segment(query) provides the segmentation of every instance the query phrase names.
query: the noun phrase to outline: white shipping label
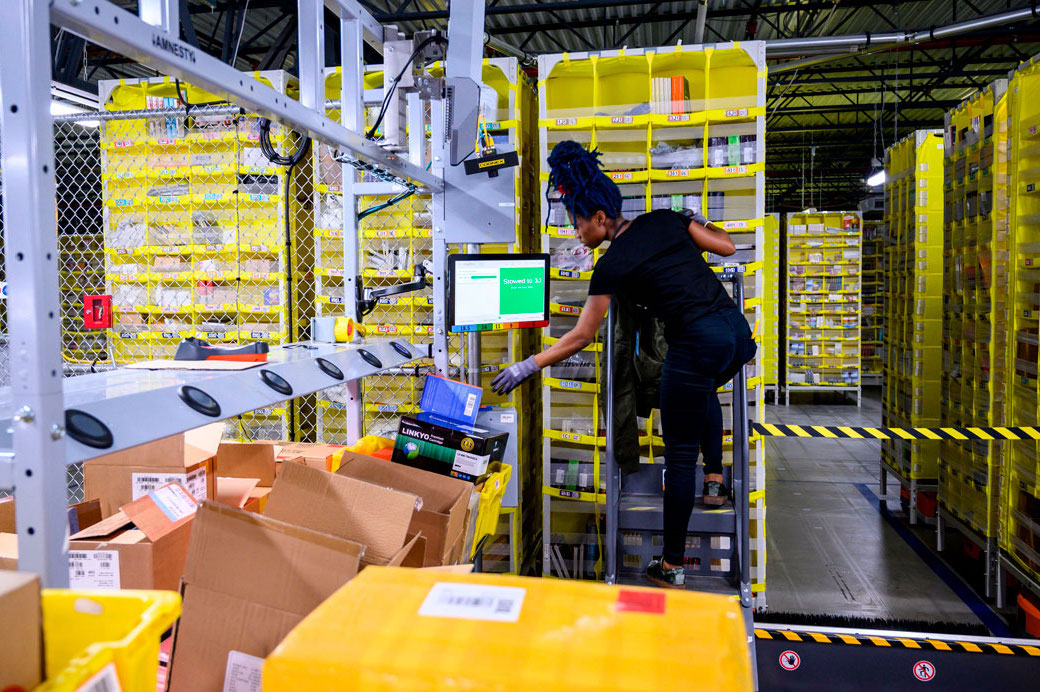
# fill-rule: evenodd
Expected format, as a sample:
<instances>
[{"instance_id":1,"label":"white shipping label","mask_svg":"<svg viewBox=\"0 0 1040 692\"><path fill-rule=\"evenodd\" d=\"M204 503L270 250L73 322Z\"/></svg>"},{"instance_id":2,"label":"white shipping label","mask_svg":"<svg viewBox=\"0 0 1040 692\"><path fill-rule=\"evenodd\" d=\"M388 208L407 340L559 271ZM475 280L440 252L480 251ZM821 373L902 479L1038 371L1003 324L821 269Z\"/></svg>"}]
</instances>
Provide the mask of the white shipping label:
<instances>
[{"instance_id":1,"label":"white shipping label","mask_svg":"<svg viewBox=\"0 0 1040 692\"><path fill-rule=\"evenodd\" d=\"M120 589L119 551L69 551L68 556L70 589Z\"/></svg>"},{"instance_id":2,"label":"white shipping label","mask_svg":"<svg viewBox=\"0 0 1040 692\"><path fill-rule=\"evenodd\" d=\"M489 463L490 455L477 455L459 450L457 449L452 469L455 471L478 476L484 474Z\"/></svg>"},{"instance_id":3,"label":"white shipping label","mask_svg":"<svg viewBox=\"0 0 1040 692\"><path fill-rule=\"evenodd\" d=\"M260 692L261 688L262 668L265 659L237 651L231 650L228 655L222 692Z\"/></svg>"},{"instance_id":4,"label":"white shipping label","mask_svg":"<svg viewBox=\"0 0 1040 692\"><path fill-rule=\"evenodd\" d=\"M474 392L467 395L466 403L464 410L464 416L471 416L476 405L477 401L477 396Z\"/></svg>"},{"instance_id":5,"label":"white shipping label","mask_svg":"<svg viewBox=\"0 0 1040 692\"><path fill-rule=\"evenodd\" d=\"M179 486L175 485L167 485L148 494L158 507L171 522L176 522L195 513L199 505Z\"/></svg>"},{"instance_id":6,"label":"white shipping label","mask_svg":"<svg viewBox=\"0 0 1040 692\"><path fill-rule=\"evenodd\" d=\"M207 480L206 469L202 467L189 473L132 473L132 499L136 500L161 487L176 482L184 486L193 497L200 502L206 501Z\"/></svg>"},{"instance_id":7,"label":"white shipping label","mask_svg":"<svg viewBox=\"0 0 1040 692\"><path fill-rule=\"evenodd\" d=\"M77 688L76 692L122 692L122 689L114 662L110 662L94 675L89 678L84 684Z\"/></svg>"},{"instance_id":8,"label":"white shipping label","mask_svg":"<svg viewBox=\"0 0 1040 692\"><path fill-rule=\"evenodd\" d=\"M511 423L515 423L515 414L511 413L502 413L500 420L502 424Z\"/></svg>"},{"instance_id":9,"label":"white shipping label","mask_svg":"<svg viewBox=\"0 0 1040 692\"><path fill-rule=\"evenodd\" d=\"M518 620L526 592L525 588L440 582L434 584L417 613L422 616L455 618L505 622L514 622Z\"/></svg>"}]
</instances>

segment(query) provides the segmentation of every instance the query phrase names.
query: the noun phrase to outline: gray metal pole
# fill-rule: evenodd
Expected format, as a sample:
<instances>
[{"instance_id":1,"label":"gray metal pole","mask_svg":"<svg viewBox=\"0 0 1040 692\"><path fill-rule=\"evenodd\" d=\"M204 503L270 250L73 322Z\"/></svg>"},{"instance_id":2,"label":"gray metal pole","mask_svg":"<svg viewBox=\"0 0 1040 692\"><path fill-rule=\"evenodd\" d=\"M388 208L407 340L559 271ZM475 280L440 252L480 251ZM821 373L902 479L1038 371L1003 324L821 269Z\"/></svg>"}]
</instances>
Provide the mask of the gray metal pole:
<instances>
[{"instance_id":1,"label":"gray metal pole","mask_svg":"<svg viewBox=\"0 0 1040 692\"><path fill-rule=\"evenodd\" d=\"M482 346L481 333L476 331L467 333L466 344L466 377L467 383L476 386L481 386L481 371L482 363L481 354ZM472 254L480 254L480 244L466 244L466 252Z\"/></svg>"},{"instance_id":2,"label":"gray metal pole","mask_svg":"<svg viewBox=\"0 0 1040 692\"><path fill-rule=\"evenodd\" d=\"M616 302L612 299L608 309L602 370L604 374L605 400L605 422L606 438L604 454L604 464L606 475L606 539L604 549L606 559L605 580L607 584L616 584L618 569L618 531L620 488L620 471L614 453L614 389L615 385L614 356L615 347L614 336L616 313Z\"/></svg>"},{"instance_id":3,"label":"gray metal pole","mask_svg":"<svg viewBox=\"0 0 1040 692\"><path fill-rule=\"evenodd\" d=\"M0 127L3 133L2 163L3 205L7 281L10 289L7 303L10 337L11 386L13 409L14 483L17 497L16 520L18 531L19 569L40 574L45 587L59 588L69 585L66 551L66 474L56 224L53 124L49 113L51 72L49 3L45 0L8 0L0 3L0 26L8 27L0 49Z\"/></svg>"},{"instance_id":4,"label":"gray metal pole","mask_svg":"<svg viewBox=\"0 0 1040 692\"><path fill-rule=\"evenodd\" d=\"M706 22L707 12L708 0L699 0L699 3L695 26L694 43L699 44L703 43Z\"/></svg>"}]
</instances>

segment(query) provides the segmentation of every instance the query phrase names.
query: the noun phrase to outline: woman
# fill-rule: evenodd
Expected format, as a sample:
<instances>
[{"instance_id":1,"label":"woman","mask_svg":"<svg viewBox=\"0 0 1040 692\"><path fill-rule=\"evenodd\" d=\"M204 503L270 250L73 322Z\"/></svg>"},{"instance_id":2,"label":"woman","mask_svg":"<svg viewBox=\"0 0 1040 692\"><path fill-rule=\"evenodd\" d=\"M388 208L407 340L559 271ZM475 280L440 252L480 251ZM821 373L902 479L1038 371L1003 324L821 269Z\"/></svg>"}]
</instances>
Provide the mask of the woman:
<instances>
[{"instance_id":1,"label":"woman","mask_svg":"<svg viewBox=\"0 0 1040 692\"><path fill-rule=\"evenodd\" d=\"M505 368L491 383L496 392L507 393L542 368L566 359L592 343L614 294L625 295L663 321L668 349L662 374L660 403L662 431L665 444L664 543L662 559L651 561L646 572L649 581L665 587L684 588L684 556L688 523L695 502L697 452L703 453L705 465L702 495L705 505L721 506L729 495L722 476L722 413L716 390L754 356L756 347L746 320L702 257L702 250L729 257L736 249L729 235L696 213L692 220L671 210L655 210L628 221L621 214L622 199L619 188L599 169L599 152L589 152L573 141L559 143L549 156L549 184L559 190L582 244L595 249L608 239L611 244L594 268L589 287L589 295L576 326L545 351Z\"/></svg>"}]
</instances>

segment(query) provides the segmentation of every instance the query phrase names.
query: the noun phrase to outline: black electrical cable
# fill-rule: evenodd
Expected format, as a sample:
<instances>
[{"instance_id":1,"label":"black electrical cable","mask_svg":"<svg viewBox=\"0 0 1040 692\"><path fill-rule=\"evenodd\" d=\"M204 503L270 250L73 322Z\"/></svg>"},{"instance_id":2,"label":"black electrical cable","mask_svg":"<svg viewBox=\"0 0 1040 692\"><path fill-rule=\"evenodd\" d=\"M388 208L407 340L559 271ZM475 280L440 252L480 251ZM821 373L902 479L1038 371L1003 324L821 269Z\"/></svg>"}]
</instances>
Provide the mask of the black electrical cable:
<instances>
[{"instance_id":1,"label":"black electrical cable","mask_svg":"<svg viewBox=\"0 0 1040 692\"><path fill-rule=\"evenodd\" d=\"M273 163L290 168L300 163L311 147L311 138L304 136L295 152L288 156L281 155L275 149L270 140L270 133L271 121L265 117L258 120L259 132L259 145L266 158Z\"/></svg>"},{"instance_id":2,"label":"black electrical cable","mask_svg":"<svg viewBox=\"0 0 1040 692\"><path fill-rule=\"evenodd\" d=\"M393 93L405 73L410 69L415 59L425 47L433 43L447 44L447 39L438 33L422 41L415 49L401 70L392 82L384 97L380 110L374 123L366 135L366 138L373 139L376 131L381 124Z\"/></svg>"}]
</instances>

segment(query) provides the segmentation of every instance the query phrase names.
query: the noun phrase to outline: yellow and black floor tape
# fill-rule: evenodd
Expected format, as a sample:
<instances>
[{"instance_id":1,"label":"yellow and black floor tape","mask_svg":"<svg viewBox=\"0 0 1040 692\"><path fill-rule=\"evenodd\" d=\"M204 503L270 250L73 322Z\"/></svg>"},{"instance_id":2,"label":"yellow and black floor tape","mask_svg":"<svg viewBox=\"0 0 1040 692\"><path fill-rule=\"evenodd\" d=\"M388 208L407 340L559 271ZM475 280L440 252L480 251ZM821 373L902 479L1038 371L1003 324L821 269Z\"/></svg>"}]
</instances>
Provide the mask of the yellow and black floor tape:
<instances>
[{"instance_id":1,"label":"yellow and black floor tape","mask_svg":"<svg viewBox=\"0 0 1040 692\"><path fill-rule=\"evenodd\" d=\"M752 431L762 436L772 437L825 438L832 439L929 440L1040 440L1040 429L1031 427L961 427L909 428L799 425L767 424L751 422Z\"/></svg>"},{"instance_id":2,"label":"yellow and black floor tape","mask_svg":"<svg viewBox=\"0 0 1040 692\"><path fill-rule=\"evenodd\" d=\"M1040 657L1040 647L997 643L926 639L917 639L894 637L860 636L845 634L827 634L811 632L799 632L783 629L755 628L755 638L784 641L883 647L913 649L928 651L947 651Z\"/></svg>"}]
</instances>

